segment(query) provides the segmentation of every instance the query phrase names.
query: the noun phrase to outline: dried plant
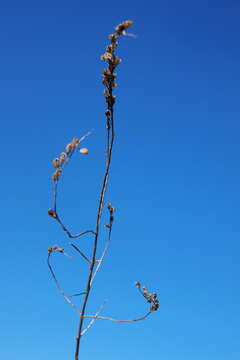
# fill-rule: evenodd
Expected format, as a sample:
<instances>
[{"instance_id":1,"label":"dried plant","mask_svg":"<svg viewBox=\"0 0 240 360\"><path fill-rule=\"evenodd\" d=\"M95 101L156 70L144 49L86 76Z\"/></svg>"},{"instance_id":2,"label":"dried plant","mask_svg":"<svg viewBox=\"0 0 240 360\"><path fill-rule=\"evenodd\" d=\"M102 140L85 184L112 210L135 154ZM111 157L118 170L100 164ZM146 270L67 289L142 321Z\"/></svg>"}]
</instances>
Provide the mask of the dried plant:
<instances>
[{"instance_id":1,"label":"dried plant","mask_svg":"<svg viewBox=\"0 0 240 360\"><path fill-rule=\"evenodd\" d=\"M106 206L109 214L109 219L108 223L104 225L108 233L106 242L101 257L97 260L97 252L99 241L99 232L102 225L101 220L104 205L105 195L107 189L115 135L114 106L117 98L113 94L113 90L116 86L116 76L115 69L121 63L121 59L115 54L119 38L123 35L133 36L125 31L134 23L131 21L124 21L115 28L115 32L109 35L109 43L104 54L100 57L107 65L102 74L103 78L102 82L105 86L104 93L106 104L105 118L106 124L106 166L103 180L101 188L94 229L88 229L73 235L64 224L59 214L57 207L57 203L58 185L65 167L71 159L74 152L78 150L84 155L88 155L88 149L80 147L81 143L92 133L89 132L80 138L74 137L72 141L66 145L65 150L59 156L53 160L54 173L52 174L53 188L53 207L48 210L48 215L59 223L62 229L70 239L77 239L89 233L93 236L93 242L90 259L85 255L78 245L72 242L68 243L86 262L88 266L86 274L86 283L84 289L78 293L70 296L66 295L57 277L51 261L53 254L57 252L65 256L69 256L64 249L56 245L49 247L47 261L48 266L53 279L60 293L64 298L72 307L79 317L79 323L76 340L75 356L75 360L79 360L79 353L81 338L92 325L96 319L110 320L116 322L133 322L143 320L158 309L159 303L156 293L149 293L146 287L142 286L138 280L135 284L137 288L150 306L148 311L142 316L138 318L125 320L99 315L102 310L104 304L102 304L96 314L90 315L86 314L86 309L94 279L99 269L102 264L109 246L114 220L115 208L109 202ZM82 300L81 309L71 300L75 296L81 296ZM85 318L90 318L90 322L84 327Z\"/></svg>"}]
</instances>

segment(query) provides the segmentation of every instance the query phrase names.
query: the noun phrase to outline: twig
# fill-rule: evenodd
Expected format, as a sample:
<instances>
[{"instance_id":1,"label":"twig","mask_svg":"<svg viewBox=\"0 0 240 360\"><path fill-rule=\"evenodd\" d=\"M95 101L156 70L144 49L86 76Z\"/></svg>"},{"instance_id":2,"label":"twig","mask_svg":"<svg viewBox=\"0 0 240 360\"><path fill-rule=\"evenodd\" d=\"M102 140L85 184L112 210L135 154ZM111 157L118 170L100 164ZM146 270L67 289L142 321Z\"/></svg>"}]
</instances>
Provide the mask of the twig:
<instances>
[{"instance_id":1,"label":"twig","mask_svg":"<svg viewBox=\"0 0 240 360\"><path fill-rule=\"evenodd\" d=\"M100 267L102 264L108 249L110 245L110 243L112 227L110 227L109 230L108 234L108 238L105 245L103 252L100 258L94 273L91 279L90 285L92 285L93 282L98 271L99 271Z\"/></svg>"},{"instance_id":2,"label":"twig","mask_svg":"<svg viewBox=\"0 0 240 360\"><path fill-rule=\"evenodd\" d=\"M134 322L141 321L147 318L152 312L153 311L150 311L143 316L139 318L133 319L121 320L123 319L116 319L109 317L100 316L90 315L83 315L83 317L88 318L92 318L106 320L116 322Z\"/></svg>"},{"instance_id":3,"label":"twig","mask_svg":"<svg viewBox=\"0 0 240 360\"><path fill-rule=\"evenodd\" d=\"M56 215L56 220L61 226L64 232L65 231L69 237L73 239L78 238L88 233L91 233L95 235L95 232L92 230L86 230L79 233L75 235L72 235L69 230L68 230L60 219L58 215L57 214L56 212L57 217Z\"/></svg>"},{"instance_id":4,"label":"twig","mask_svg":"<svg viewBox=\"0 0 240 360\"><path fill-rule=\"evenodd\" d=\"M47 263L50 270L52 276L59 292L68 303L73 307L74 311L78 314L80 314L80 312L77 306L71 301L69 297L66 296L61 286L59 281L56 276L52 266L50 262L51 252L48 255L47 259Z\"/></svg>"},{"instance_id":5,"label":"twig","mask_svg":"<svg viewBox=\"0 0 240 360\"><path fill-rule=\"evenodd\" d=\"M84 254L75 244L71 243L68 244L73 247L77 252L79 252L82 257L89 263L91 263L91 262Z\"/></svg>"}]
</instances>

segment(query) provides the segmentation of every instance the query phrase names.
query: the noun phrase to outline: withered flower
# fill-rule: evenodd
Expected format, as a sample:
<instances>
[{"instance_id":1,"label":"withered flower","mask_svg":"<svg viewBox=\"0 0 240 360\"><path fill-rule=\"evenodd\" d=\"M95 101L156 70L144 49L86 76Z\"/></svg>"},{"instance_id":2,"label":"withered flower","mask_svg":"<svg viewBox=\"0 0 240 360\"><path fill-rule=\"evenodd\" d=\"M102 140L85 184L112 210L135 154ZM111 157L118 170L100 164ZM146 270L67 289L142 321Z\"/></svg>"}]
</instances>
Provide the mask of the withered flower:
<instances>
[{"instance_id":1,"label":"withered flower","mask_svg":"<svg viewBox=\"0 0 240 360\"><path fill-rule=\"evenodd\" d=\"M58 245L54 245L48 248L48 253L49 255L54 251L59 249Z\"/></svg>"},{"instance_id":2,"label":"withered flower","mask_svg":"<svg viewBox=\"0 0 240 360\"><path fill-rule=\"evenodd\" d=\"M55 181L57 181L59 178L61 174L62 170L58 169L57 169L52 176L52 179Z\"/></svg>"},{"instance_id":3,"label":"withered flower","mask_svg":"<svg viewBox=\"0 0 240 360\"><path fill-rule=\"evenodd\" d=\"M125 22L119 24L115 29L116 33L119 35L123 34L127 28L129 28L131 25L132 27L133 21L129 20L126 21L123 21Z\"/></svg>"},{"instance_id":4,"label":"withered flower","mask_svg":"<svg viewBox=\"0 0 240 360\"><path fill-rule=\"evenodd\" d=\"M153 304L150 309L152 312L157 310L159 307L159 303L157 302Z\"/></svg>"},{"instance_id":5,"label":"withered flower","mask_svg":"<svg viewBox=\"0 0 240 360\"><path fill-rule=\"evenodd\" d=\"M73 147L77 148L79 144L79 139L76 137L74 137L72 141L72 143Z\"/></svg>"},{"instance_id":6,"label":"withered flower","mask_svg":"<svg viewBox=\"0 0 240 360\"><path fill-rule=\"evenodd\" d=\"M108 61L112 61L113 57L111 53L110 52L106 52L101 56L101 60Z\"/></svg>"},{"instance_id":7,"label":"withered flower","mask_svg":"<svg viewBox=\"0 0 240 360\"><path fill-rule=\"evenodd\" d=\"M58 168L60 164L60 160L57 158L56 157L53 161L53 166L56 168Z\"/></svg>"},{"instance_id":8,"label":"withered flower","mask_svg":"<svg viewBox=\"0 0 240 360\"><path fill-rule=\"evenodd\" d=\"M72 143L69 143L66 147L66 152L68 155L69 151L70 153L71 151L73 148L73 147Z\"/></svg>"},{"instance_id":9,"label":"withered flower","mask_svg":"<svg viewBox=\"0 0 240 360\"><path fill-rule=\"evenodd\" d=\"M106 118L110 120L111 118L111 113L108 109L105 113Z\"/></svg>"},{"instance_id":10,"label":"withered flower","mask_svg":"<svg viewBox=\"0 0 240 360\"><path fill-rule=\"evenodd\" d=\"M60 162L63 163L65 161L67 156L65 152L62 152L60 155Z\"/></svg>"},{"instance_id":11,"label":"withered flower","mask_svg":"<svg viewBox=\"0 0 240 360\"><path fill-rule=\"evenodd\" d=\"M115 56L113 62L115 66L116 66L120 64L122 60L119 58Z\"/></svg>"},{"instance_id":12,"label":"withered flower","mask_svg":"<svg viewBox=\"0 0 240 360\"><path fill-rule=\"evenodd\" d=\"M115 43L116 45L116 42L119 36L118 34L114 33L115 34L110 34L109 37L109 39L113 45Z\"/></svg>"},{"instance_id":13,"label":"withered flower","mask_svg":"<svg viewBox=\"0 0 240 360\"><path fill-rule=\"evenodd\" d=\"M139 281L138 280L135 284L136 287L139 288L141 287L141 285Z\"/></svg>"},{"instance_id":14,"label":"withered flower","mask_svg":"<svg viewBox=\"0 0 240 360\"><path fill-rule=\"evenodd\" d=\"M48 211L48 215L53 218L56 218L57 216L54 210L53 209L49 209Z\"/></svg>"}]
</instances>

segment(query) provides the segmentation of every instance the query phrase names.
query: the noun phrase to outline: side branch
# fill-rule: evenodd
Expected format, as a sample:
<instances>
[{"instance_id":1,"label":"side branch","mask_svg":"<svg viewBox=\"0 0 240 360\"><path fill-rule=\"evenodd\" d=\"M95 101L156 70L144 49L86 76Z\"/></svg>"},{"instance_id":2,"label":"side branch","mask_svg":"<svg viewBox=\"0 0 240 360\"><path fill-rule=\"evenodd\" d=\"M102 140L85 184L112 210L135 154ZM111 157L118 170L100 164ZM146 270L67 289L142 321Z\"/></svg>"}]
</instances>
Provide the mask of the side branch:
<instances>
[{"instance_id":1,"label":"side branch","mask_svg":"<svg viewBox=\"0 0 240 360\"><path fill-rule=\"evenodd\" d=\"M68 296L66 296L61 286L59 281L56 276L52 266L50 262L50 260L52 252L57 251L63 253L63 249L60 248L56 246L48 249L48 251L47 264L54 281L61 296L71 305L75 312L76 312L79 316L80 312L77 306L72 302Z\"/></svg>"},{"instance_id":2,"label":"side branch","mask_svg":"<svg viewBox=\"0 0 240 360\"><path fill-rule=\"evenodd\" d=\"M109 317L100 316L90 315L83 315L83 317L88 318L100 319L105 320L116 322L135 322L144 320L153 312L151 311L150 311L143 316L139 318L133 319L121 320L123 319L116 319Z\"/></svg>"}]
</instances>

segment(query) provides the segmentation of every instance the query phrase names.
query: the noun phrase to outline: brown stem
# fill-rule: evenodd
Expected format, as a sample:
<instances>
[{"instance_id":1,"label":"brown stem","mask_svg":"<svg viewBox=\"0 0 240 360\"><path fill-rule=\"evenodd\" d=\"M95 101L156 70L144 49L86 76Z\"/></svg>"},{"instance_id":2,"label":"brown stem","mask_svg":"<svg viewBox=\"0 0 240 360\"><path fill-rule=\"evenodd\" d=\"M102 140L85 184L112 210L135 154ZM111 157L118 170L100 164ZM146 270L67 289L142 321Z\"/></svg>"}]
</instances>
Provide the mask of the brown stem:
<instances>
[{"instance_id":1,"label":"brown stem","mask_svg":"<svg viewBox=\"0 0 240 360\"><path fill-rule=\"evenodd\" d=\"M94 244L88 278L85 297L83 302L80 321L79 320L79 325L76 340L75 360L79 360L79 353L82 330L84 320L84 316L91 288L91 282L93 274L96 256L97 247L98 243L99 229L102 212L105 194L108 182L109 171L111 162L112 151L114 140L114 129L113 125L114 121L113 114L113 108L111 105L111 139L108 152L107 153L107 161L105 173L103 182L101 190L99 203L97 215L95 235Z\"/></svg>"}]
</instances>

